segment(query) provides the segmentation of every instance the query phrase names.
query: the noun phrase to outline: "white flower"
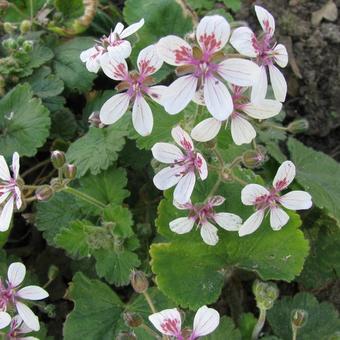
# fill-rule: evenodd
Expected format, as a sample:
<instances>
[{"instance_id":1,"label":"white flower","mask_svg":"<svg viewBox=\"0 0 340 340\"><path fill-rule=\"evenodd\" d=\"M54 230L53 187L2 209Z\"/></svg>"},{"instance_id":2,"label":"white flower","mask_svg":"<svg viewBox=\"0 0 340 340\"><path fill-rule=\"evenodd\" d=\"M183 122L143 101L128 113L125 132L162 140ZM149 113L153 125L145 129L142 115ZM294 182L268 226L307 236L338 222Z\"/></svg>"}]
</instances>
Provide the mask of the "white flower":
<instances>
[{"instance_id":1,"label":"white flower","mask_svg":"<svg viewBox=\"0 0 340 340\"><path fill-rule=\"evenodd\" d=\"M0 329L2 329L8 326L11 322L11 317L7 312L1 311L0 311Z\"/></svg>"},{"instance_id":2,"label":"white flower","mask_svg":"<svg viewBox=\"0 0 340 340\"><path fill-rule=\"evenodd\" d=\"M273 181L273 187L270 191L258 184L250 184L245 186L242 191L241 196L242 203L246 205L254 205L257 211L249 217L240 228L239 235L242 236L250 234L257 230L264 218L266 210L269 210L270 214L270 224L273 230L280 230L289 221L289 216L280 206L284 207L291 210L302 210L309 209L312 205L311 195L304 191L292 191L282 196L279 195L280 192L288 187L290 183L294 180L296 171L295 166L291 161L285 161L280 166Z\"/></svg>"},{"instance_id":3,"label":"white flower","mask_svg":"<svg viewBox=\"0 0 340 340\"><path fill-rule=\"evenodd\" d=\"M169 166L161 170L154 176L153 181L156 187L161 190L166 190L176 185L174 192L174 200L182 204L187 203L189 200L193 191L196 180L195 171L197 171L201 179L205 180L208 174L207 163L201 154L195 151L193 143L189 135L179 126L172 129L171 133L174 140L183 150L170 143L156 143L152 148L153 157L157 160L163 163L169 164Z\"/></svg>"},{"instance_id":4,"label":"white flower","mask_svg":"<svg viewBox=\"0 0 340 340\"><path fill-rule=\"evenodd\" d=\"M258 37L247 27L242 27L235 30L232 34L230 41L234 48L240 53L249 57L255 58L260 67L260 71L252 88L251 98L253 102L266 98L268 84L267 75L267 70L268 68L271 83L274 93L276 99L281 102L285 101L287 90L287 84L282 72L273 64L275 63L284 68L288 63L288 54L284 45L278 44L272 42L275 29L275 21L272 15L265 9L259 6L255 6L256 15L263 29L264 33Z\"/></svg>"},{"instance_id":5,"label":"white flower","mask_svg":"<svg viewBox=\"0 0 340 340\"><path fill-rule=\"evenodd\" d=\"M196 46L192 47L184 40L174 35L170 35L163 38L158 42L157 47L160 55L167 64L178 66L178 73L187 74L175 80L169 87L162 103L166 111L171 114L176 114L182 110L188 105L190 101L197 97L196 93L201 87L203 96L202 100L213 117L219 120L226 120L233 110L233 105L231 96L226 86L221 80L221 78L233 84L241 86L252 86L255 75L259 72L259 68L254 62L239 58L232 58L226 59L220 51L223 49L227 42L230 34L230 27L226 19L218 15L204 17L197 26L196 37L199 47Z\"/></svg>"},{"instance_id":6,"label":"white flower","mask_svg":"<svg viewBox=\"0 0 340 340\"><path fill-rule=\"evenodd\" d=\"M19 289L19 285L23 282L26 272L25 266L22 263L16 262L9 265L6 284L0 280L0 310L5 311L10 307L8 306L15 307L18 313L28 327L36 332L40 329L38 317L32 312L32 310L21 301L22 299L33 300L42 300L50 295L41 287L33 285L24 287Z\"/></svg>"},{"instance_id":7,"label":"white flower","mask_svg":"<svg viewBox=\"0 0 340 340\"><path fill-rule=\"evenodd\" d=\"M214 207L222 205L226 199L221 196L213 196L208 199L207 203L194 205L189 202L185 204L179 204L175 201L173 205L182 210L189 210L188 217L180 217L170 222L169 226L172 231L179 234L187 233L191 231L195 223L197 223L197 228L199 228L203 241L207 244L212 246L216 245L219 239L217 233L217 229L211 222L215 223L227 231L238 231L242 223L242 221L240 217L234 214L222 212L218 213L214 212Z\"/></svg>"},{"instance_id":8,"label":"white flower","mask_svg":"<svg viewBox=\"0 0 340 340\"><path fill-rule=\"evenodd\" d=\"M149 316L150 321L158 331L164 335L174 337L178 340L183 340L182 329L181 330L182 325L181 316L178 310L176 308L172 309L167 309ZM190 335L187 339L190 340L194 340L200 337L207 335L211 333L218 327L220 320L220 316L218 312L214 309L206 306L201 306L197 311L194 319L193 328Z\"/></svg>"},{"instance_id":9,"label":"white flower","mask_svg":"<svg viewBox=\"0 0 340 340\"><path fill-rule=\"evenodd\" d=\"M125 59L129 57L131 53L131 45L129 41L125 40L125 38L131 35L140 29L144 24L144 19L141 19L140 21L131 25L124 29L124 25L119 22L116 26L113 32L108 36L104 36L97 42L95 46L88 49L82 52L80 56L81 61L86 63L87 70L91 72L97 73L100 67L100 61L103 56L107 53L114 57Z\"/></svg>"},{"instance_id":10,"label":"white flower","mask_svg":"<svg viewBox=\"0 0 340 340\"><path fill-rule=\"evenodd\" d=\"M21 335L24 335L33 331L32 330L32 329L27 326L23 321L20 315L16 315L12 320L10 326L10 330L8 334L6 339L11 340L39 340L38 338L30 336L26 337Z\"/></svg>"},{"instance_id":11,"label":"white flower","mask_svg":"<svg viewBox=\"0 0 340 340\"><path fill-rule=\"evenodd\" d=\"M122 81L116 88L121 91L126 89L126 92L120 93L113 96L105 102L100 111L100 121L107 125L112 124L119 120L128 109L131 102L133 103L132 112L132 118L133 126L140 135L144 136L148 135L152 132L153 124L153 116L149 105L144 98L145 94L157 102L160 102L162 93L166 86L150 86L154 80L150 76L160 69L163 63L157 53L155 46L151 45L140 51L137 61L138 72L134 71L129 73L126 60L114 58L108 54L104 55L101 61L102 68L105 74L112 79Z\"/></svg>"},{"instance_id":12,"label":"white flower","mask_svg":"<svg viewBox=\"0 0 340 340\"><path fill-rule=\"evenodd\" d=\"M0 224L0 231L4 231L8 230L11 220L13 213L15 203L16 209L20 209L22 203L21 196L21 192L17 182L19 175L19 156L17 152L14 152L12 159L12 171L13 175L11 176L9 169L5 160L3 156L0 156L0 203L1 207Z\"/></svg>"},{"instance_id":13,"label":"white flower","mask_svg":"<svg viewBox=\"0 0 340 340\"><path fill-rule=\"evenodd\" d=\"M248 121L247 116L253 118L263 120L275 116L281 111L282 105L280 102L274 100L264 99L256 101L256 103L249 102L243 94L246 88L237 86L232 86L232 97L234 109L227 122L231 120L231 134L234 142L238 145L251 143L251 142L256 136L256 132L252 124ZM200 122L191 132L191 136L195 141L206 142L216 137L220 130L224 122L213 118L209 118Z\"/></svg>"}]
</instances>

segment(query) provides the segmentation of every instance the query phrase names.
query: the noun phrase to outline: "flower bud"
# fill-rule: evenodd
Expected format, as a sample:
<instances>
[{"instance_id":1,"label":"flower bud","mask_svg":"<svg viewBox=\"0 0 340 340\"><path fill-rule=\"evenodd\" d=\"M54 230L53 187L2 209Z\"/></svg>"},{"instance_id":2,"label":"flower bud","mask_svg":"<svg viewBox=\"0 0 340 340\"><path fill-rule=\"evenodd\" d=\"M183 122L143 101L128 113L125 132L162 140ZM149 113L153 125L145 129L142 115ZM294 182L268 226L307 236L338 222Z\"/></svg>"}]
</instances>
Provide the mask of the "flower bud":
<instances>
[{"instance_id":1,"label":"flower bud","mask_svg":"<svg viewBox=\"0 0 340 340\"><path fill-rule=\"evenodd\" d=\"M139 314L131 312L126 312L123 314L123 318L124 320L126 325L132 328L136 328L143 324L143 320L141 316Z\"/></svg>"},{"instance_id":2,"label":"flower bud","mask_svg":"<svg viewBox=\"0 0 340 340\"><path fill-rule=\"evenodd\" d=\"M253 285L253 292L255 296L256 301L258 309L263 309L267 310L271 309L275 301L278 297L279 295L279 291L276 284L269 282L263 282L259 280L255 280L254 284Z\"/></svg>"},{"instance_id":3,"label":"flower bud","mask_svg":"<svg viewBox=\"0 0 340 340\"><path fill-rule=\"evenodd\" d=\"M5 22L3 25L4 31L9 34L13 33L16 29L16 26L9 22Z\"/></svg>"},{"instance_id":4,"label":"flower bud","mask_svg":"<svg viewBox=\"0 0 340 340\"><path fill-rule=\"evenodd\" d=\"M38 201L46 201L50 199L53 196L54 192L52 188L48 185L44 185L35 190L35 195Z\"/></svg>"},{"instance_id":5,"label":"flower bud","mask_svg":"<svg viewBox=\"0 0 340 340\"><path fill-rule=\"evenodd\" d=\"M4 0L0 0L0 10L6 10L9 6L9 2Z\"/></svg>"},{"instance_id":6,"label":"flower bud","mask_svg":"<svg viewBox=\"0 0 340 340\"><path fill-rule=\"evenodd\" d=\"M23 42L22 47L24 51L28 53L32 51L33 49L33 43L34 45L33 41L29 40L27 40Z\"/></svg>"},{"instance_id":7,"label":"flower bud","mask_svg":"<svg viewBox=\"0 0 340 340\"><path fill-rule=\"evenodd\" d=\"M20 32L23 34L27 33L31 28L31 21L29 20L23 20L20 25Z\"/></svg>"},{"instance_id":8,"label":"flower bud","mask_svg":"<svg viewBox=\"0 0 340 340\"><path fill-rule=\"evenodd\" d=\"M101 128L105 127L105 124L102 123L100 119L100 116L99 111L95 111L89 116L88 120L89 124L94 127Z\"/></svg>"},{"instance_id":9,"label":"flower bud","mask_svg":"<svg viewBox=\"0 0 340 340\"><path fill-rule=\"evenodd\" d=\"M75 178L77 173L77 169L75 165L71 164L65 164L63 168L63 172L65 177L66 178L71 180Z\"/></svg>"},{"instance_id":10,"label":"flower bud","mask_svg":"<svg viewBox=\"0 0 340 340\"><path fill-rule=\"evenodd\" d=\"M6 49L13 50L18 48L18 45L15 39L11 38L9 38L2 41L3 48L4 47Z\"/></svg>"},{"instance_id":11,"label":"flower bud","mask_svg":"<svg viewBox=\"0 0 340 340\"><path fill-rule=\"evenodd\" d=\"M51 161L53 165L56 169L62 168L64 165L66 161L65 154L64 152L57 150L56 150L51 153Z\"/></svg>"},{"instance_id":12,"label":"flower bud","mask_svg":"<svg viewBox=\"0 0 340 340\"><path fill-rule=\"evenodd\" d=\"M308 318L308 313L306 310L300 309L296 309L292 311L291 316L291 321L292 327L299 328L300 328L304 327L307 322Z\"/></svg>"},{"instance_id":13,"label":"flower bud","mask_svg":"<svg viewBox=\"0 0 340 340\"><path fill-rule=\"evenodd\" d=\"M287 128L289 132L293 134L297 134L305 132L309 129L309 124L308 120L304 119L297 119L295 120L289 124Z\"/></svg>"},{"instance_id":14,"label":"flower bud","mask_svg":"<svg viewBox=\"0 0 340 340\"><path fill-rule=\"evenodd\" d=\"M135 270L134 269L131 273L130 277L130 281L133 288L135 292L139 293L143 293L148 289L149 285L148 279L147 278L144 272Z\"/></svg>"},{"instance_id":15,"label":"flower bud","mask_svg":"<svg viewBox=\"0 0 340 340\"><path fill-rule=\"evenodd\" d=\"M116 340L137 340L137 339L136 335L132 334L134 333L126 332L122 332L117 335Z\"/></svg>"},{"instance_id":16,"label":"flower bud","mask_svg":"<svg viewBox=\"0 0 340 340\"><path fill-rule=\"evenodd\" d=\"M243 153L242 158L242 162L245 167L252 169L260 167L264 164L267 159L266 153L266 149L262 146L260 145L254 150L248 150Z\"/></svg>"}]
</instances>

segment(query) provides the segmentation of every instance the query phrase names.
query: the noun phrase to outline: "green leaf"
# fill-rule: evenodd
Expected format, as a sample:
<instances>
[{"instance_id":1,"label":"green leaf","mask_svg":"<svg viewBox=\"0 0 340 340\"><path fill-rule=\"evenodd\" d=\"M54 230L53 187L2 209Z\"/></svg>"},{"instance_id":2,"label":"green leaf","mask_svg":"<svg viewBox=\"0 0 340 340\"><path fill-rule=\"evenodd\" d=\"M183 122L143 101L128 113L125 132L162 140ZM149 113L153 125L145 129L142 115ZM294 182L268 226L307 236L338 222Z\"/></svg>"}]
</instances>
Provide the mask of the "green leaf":
<instances>
[{"instance_id":1,"label":"green leaf","mask_svg":"<svg viewBox=\"0 0 340 340\"><path fill-rule=\"evenodd\" d=\"M121 151L125 143L125 137L128 133L127 120L125 116L116 123L106 128L99 128L91 127L87 133L72 144L68 150L66 156L69 163L74 163L77 167L77 177L84 176L88 171L94 175L99 174L102 170L106 170L118 157L118 152Z\"/></svg>"},{"instance_id":2,"label":"green leaf","mask_svg":"<svg viewBox=\"0 0 340 340\"><path fill-rule=\"evenodd\" d=\"M305 146L300 142L293 138L289 138L288 145L292 161L293 161L296 167L296 179L299 184L303 186L305 190L311 194L314 204L321 209L325 209L328 214L336 219L340 226L340 165L335 160L323 153L316 151L311 148Z\"/></svg>"},{"instance_id":3,"label":"green leaf","mask_svg":"<svg viewBox=\"0 0 340 340\"><path fill-rule=\"evenodd\" d=\"M0 101L0 127L1 131L0 142L0 146L1 154L9 158L16 150L22 156L32 156L36 154L38 148L44 144L48 136L51 123L48 110L41 104L41 100L32 97L32 92L28 84L18 85L4 96Z\"/></svg>"},{"instance_id":4,"label":"green leaf","mask_svg":"<svg viewBox=\"0 0 340 340\"><path fill-rule=\"evenodd\" d=\"M240 238L236 232L228 232L220 228L218 232L220 239L216 246L208 246L202 240L198 231L194 229L189 233L182 235L178 235L170 231L169 222L180 216L185 216L185 212L178 210L173 206L171 192L166 192L166 198L160 203L158 211L159 216L156 222L159 232L168 239L168 243L153 244L151 247L152 269L155 274L159 288L168 296L181 306L195 309L203 305L215 302L218 298L224 283L226 273L234 267L255 271L265 280L272 279L290 281L301 272L305 258L308 252L308 243L304 238L302 233L298 228L301 223L299 216L294 213L290 213L290 221L282 230L275 232L269 227L268 217L256 232L248 236ZM251 209L242 205L240 201L240 194L242 187L236 183L222 184L216 193L226 198L226 203L217 210L235 213L245 219L252 213ZM191 199L194 203L203 201L214 184L212 174L207 181L197 183L197 187Z\"/></svg>"},{"instance_id":5,"label":"green leaf","mask_svg":"<svg viewBox=\"0 0 340 340\"><path fill-rule=\"evenodd\" d=\"M66 87L71 90L76 90L80 92L85 92L91 89L93 81L97 74L89 72L80 60L80 53L90 47L94 45L94 39L89 37L76 37L62 44L55 49L54 69L57 76L64 81Z\"/></svg>"},{"instance_id":6,"label":"green leaf","mask_svg":"<svg viewBox=\"0 0 340 340\"><path fill-rule=\"evenodd\" d=\"M83 339L84 340L113 340L119 331L117 325L120 321L124 306L115 292L107 285L98 280L90 280L81 273L79 271L74 277L67 294L68 298L74 302L74 309L68 316L64 325L63 334L65 340Z\"/></svg>"},{"instance_id":7,"label":"green leaf","mask_svg":"<svg viewBox=\"0 0 340 340\"><path fill-rule=\"evenodd\" d=\"M82 0L70 0L66 1L62 0L55 0L55 5L58 11L62 13L64 17L69 19L72 18L77 18L83 15L84 11L84 7L83 2Z\"/></svg>"},{"instance_id":8,"label":"green leaf","mask_svg":"<svg viewBox=\"0 0 340 340\"><path fill-rule=\"evenodd\" d=\"M245 313L241 315L239 319L239 328L242 335L242 339L251 339L251 336L254 328L257 322L257 320L253 314L251 313Z\"/></svg>"},{"instance_id":9,"label":"green leaf","mask_svg":"<svg viewBox=\"0 0 340 340\"><path fill-rule=\"evenodd\" d=\"M45 46L35 43L33 49L28 55L29 56L29 60L28 64L24 66L27 69L37 68L53 58L54 54L51 49Z\"/></svg>"},{"instance_id":10,"label":"green leaf","mask_svg":"<svg viewBox=\"0 0 340 340\"><path fill-rule=\"evenodd\" d=\"M231 318L224 316L220 319L220 323L218 327L214 332L207 336L201 337L202 340L219 340L223 339L234 340L241 340L241 334L239 330L235 328L234 322L233 322Z\"/></svg>"},{"instance_id":11,"label":"green leaf","mask_svg":"<svg viewBox=\"0 0 340 340\"><path fill-rule=\"evenodd\" d=\"M238 12L241 8L241 0L223 0L223 2L227 7L228 8L235 12Z\"/></svg>"},{"instance_id":12,"label":"green leaf","mask_svg":"<svg viewBox=\"0 0 340 340\"><path fill-rule=\"evenodd\" d=\"M46 106L51 113L64 109L64 106L66 102L65 98L61 96L55 96L57 97L52 97L44 98L43 101L44 106Z\"/></svg>"},{"instance_id":13,"label":"green leaf","mask_svg":"<svg viewBox=\"0 0 340 340\"><path fill-rule=\"evenodd\" d=\"M34 15L46 2L45 0L31 0L33 1L25 0L11 0L10 2L17 6L18 9L19 7L20 12L19 12L13 8L15 7L10 6L5 12L4 10L4 15L2 19L4 21L16 22L20 21L24 19L30 19L31 7L31 3L33 6L32 10Z\"/></svg>"},{"instance_id":14,"label":"green leaf","mask_svg":"<svg viewBox=\"0 0 340 340\"><path fill-rule=\"evenodd\" d=\"M293 297L285 297L275 303L273 308L268 311L268 321L272 328L275 334L284 340L291 340L292 336L291 321L290 322L291 315L294 309L302 309L308 312L307 324L298 330L297 337L299 340L322 339L326 340L331 338L331 336L340 331L340 321L338 317L338 313L332 305L326 302L320 303L317 300L314 296L308 293L299 293Z\"/></svg>"},{"instance_id":15,"label":"green leaf","mask_svg":"<svg viewBox=\"0 0 340 340\"><path fill-rule=\"evenodd\" d=\"M59 110L52 113L52 123L50 135L50 139L56 139L58 138L67 141L73 138L77 130L77 122L73 113L67 108L63 108Z\"/></svg>"}]
</instances>

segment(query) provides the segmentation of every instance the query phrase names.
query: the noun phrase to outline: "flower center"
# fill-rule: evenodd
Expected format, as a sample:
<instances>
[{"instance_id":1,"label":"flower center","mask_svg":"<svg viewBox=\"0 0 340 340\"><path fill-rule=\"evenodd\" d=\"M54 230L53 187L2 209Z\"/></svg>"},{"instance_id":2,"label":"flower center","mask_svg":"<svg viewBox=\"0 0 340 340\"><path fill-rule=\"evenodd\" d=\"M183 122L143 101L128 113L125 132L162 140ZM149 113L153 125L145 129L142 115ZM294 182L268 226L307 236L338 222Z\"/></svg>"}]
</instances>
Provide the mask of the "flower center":
<instances>
[{"instance_id":1,"label":"flower center","mask_svg":"<svg viewBox=\"0 0 340 340\"><path fill-rule=\"evenodd\" d=\"M276 206L280 199L280 197L277 189L272 189L269 194L267 194L260 196L257 197L254 204L257 210L261 210Z\"/></svg>"},{"instance_id":2,"label":"flower center","mask_svg":"<svg viewBox=\"0 0 340 340\"><path fill-rule=\"evenodd\" d=\"M252 45L255 50L257 54L257 61L260 66L265 66L270 65L272 64L273 56L272 52L273 50L273 46L271 46L271 36L267 33L266 33L258 38L254 34L252 38Z\"/></svg>"}]
</instances>

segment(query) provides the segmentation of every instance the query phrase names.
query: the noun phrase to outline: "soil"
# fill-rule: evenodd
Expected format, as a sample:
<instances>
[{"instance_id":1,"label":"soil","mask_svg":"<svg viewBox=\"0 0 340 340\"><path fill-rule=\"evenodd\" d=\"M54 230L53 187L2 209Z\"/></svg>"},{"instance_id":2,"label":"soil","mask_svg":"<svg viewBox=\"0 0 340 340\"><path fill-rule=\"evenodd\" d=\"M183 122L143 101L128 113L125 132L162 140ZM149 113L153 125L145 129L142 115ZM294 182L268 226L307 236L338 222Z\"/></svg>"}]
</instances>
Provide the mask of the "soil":
<instances>
[{"instance_id":1,"label":"soil","mask_svg":"<svg viewBox=\"0 0 340 340\"><path fill-rule=\"evenodd\" d=\"M255 4L261 5L272 13L276 21L276 35L277 41L284 44L287 48L290 55L290 63L284 70L288 84L288 95L284 106L287 114L287 123L299 117L304 117L309 121L310 127L308 132L297 137L305 144L328 154L339 161L340 157L340 38L340 10L338 17L334 22L324 19L317 25L311 25L312 12L320 10L329 0L262 0L256 1L244 0L241 12L236 15L236 19L248 22L253 29L259 29L253 10ZM336 6L340 9L340 0L333 0Z\"/></svg>"}]
</instances>

